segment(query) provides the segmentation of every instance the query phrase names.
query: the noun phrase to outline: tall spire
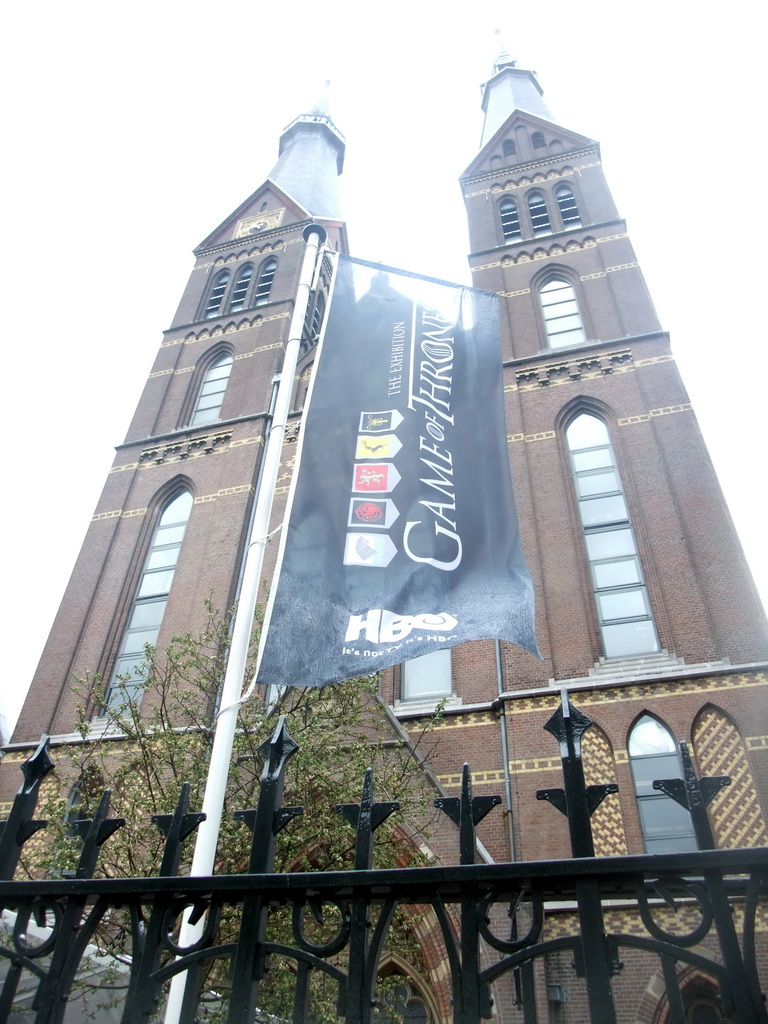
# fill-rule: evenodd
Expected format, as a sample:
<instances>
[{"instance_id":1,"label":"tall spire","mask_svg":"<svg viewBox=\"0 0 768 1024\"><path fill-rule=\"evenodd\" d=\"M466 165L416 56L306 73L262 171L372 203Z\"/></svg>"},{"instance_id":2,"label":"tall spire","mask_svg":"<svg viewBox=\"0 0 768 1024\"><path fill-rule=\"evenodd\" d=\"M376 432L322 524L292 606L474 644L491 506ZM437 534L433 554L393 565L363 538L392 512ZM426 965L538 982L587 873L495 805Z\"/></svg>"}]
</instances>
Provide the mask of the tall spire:
<instances>
[{"instance_id":1,"label":"tall spire","mask_svg":"<svg viewBox=\"0 0 768 1024\"><path fill-rule=\"evenodd\" d=\"M525 111L539 117L552 121L553 117L543 98L543 91L532 71L519 68L518 63L509 53L502 42L501 34L497 29L496 34L498 48L494 66L493 76L482 86L482 106L485 116L480 148L484 147L515 110Z\"/></svg>"},{"instance_id":2,"label":"tall spire","mask_svg":"<svg viewBox=\"0 0 768 1024\"><path fill-rule=\"evenodd\" d=\"M301 114L284 129L280 139L279 158L269 175L270 179L315 217L337 220L342 219L337 177L342 173L346 141L329 116L328 88L331 82L327 82L318 100L309 113Z\"/></svg>"},{"instance_id":3,"label":"tall spire","mask_svg":"<svg viewBox=\"0 0 768 1024\"><path fill-rule=\"evenodd\" d=\"M498 28L495 33L497 44L497 56L494 63L494 75L506 67L518 68L518 62L511 55L504 45L501 32Z\"/></svg>"}]
</instances>

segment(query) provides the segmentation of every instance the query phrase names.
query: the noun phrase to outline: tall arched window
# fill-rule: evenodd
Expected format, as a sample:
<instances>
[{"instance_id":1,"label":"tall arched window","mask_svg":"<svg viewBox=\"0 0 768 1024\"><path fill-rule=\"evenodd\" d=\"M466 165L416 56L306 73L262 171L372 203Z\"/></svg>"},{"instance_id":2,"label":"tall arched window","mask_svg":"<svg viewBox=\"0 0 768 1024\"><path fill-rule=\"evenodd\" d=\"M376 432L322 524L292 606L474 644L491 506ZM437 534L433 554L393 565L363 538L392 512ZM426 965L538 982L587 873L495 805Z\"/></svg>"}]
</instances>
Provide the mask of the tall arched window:
<instances>
[{"instance_id":1,"label":"tall arched window","mask_svg":"<svg viewBox=\"0 0 768 1024\"><path fill-rule=\"evenodd\" d=\"M262 265L260 271L255 294L254 304L258 306L268 303L271 289L278 261L274 258L268 258Z\"/></svg>"},{"instance_id":2,"label":"tall arched window","mask_svg":"<svg viewBox=\"0 0 768 1024\"><path fill-rule=\"evenodd\" d=\"M499 205L499 210L503 235L505 242L519 240L521 237L521 231L519 215L516 203L510 198L504 198Z\"/></svg>"},{"instance_id":3,"label":"tall arched window","mask_svg":"<svg viewBox=\"0 0 768 1024\"><path fill-rule=\"evenodd\" d=\"M248 288L253 275L253 264L246 264L240 271L234 285L229 305L229 312L236 312L245 308Z\"/></svg>"},{"instance_id":4,"label":"tall arched window","mask_svg":"<svg viewBox=\"0 0 768 1024\"><path fill-rule=\"evenodd\" d=\"M553 348L582 343L586 338L574 290L568 281L562 277L551 277L538 289L544 320L548 343Z\"/></svg>"},{"instance_id":5,"label":"tall arched window","mask_svg":"<svg viewBox=\"0 0 768 1024\"><path fill-rule=\"evenodd\" d=\"M504 156L512 156L516 155L516 150L515 143L510 139L505 139L502 145L502 151Z\"/></svg>"},{"instance_id":6,"label":"tall arched window","mask_svg":"<svg viewBox=\"0 0 768 1024\"><path fill-rule=\"evenodd\" d=\"M529 213L534 236L546 235L551 233L551 227L549 215L546 203L542 194L537 191L529 195L528 200Z\"/></svg>"},{"instance_id":7,"label":"tall arched window","mask_svg":"<svg viewBox=\"0 0 768 1024\"><path fill-rule=\"evenodd\" d=\"M225 269L220 272L214 280L211 289L205 311L205 318L212 318L218 315L230 278L230 271Z\"/></svg>"},{"instance_id":8,"label":"tall arched window","mask_svg":"<svg viewBox=\"0 0 768 1024\"><path fill-rule=\"evenodd\" d=\"M110 708L121 708L131 701L140 701L144 679L142 668L145 662L145 646L156 644L188 519L193 505L192 493L185 490L178 493L165 507L161 515L145 560L135 597L105 700Z\"/></svg>"},{"instance_id":9,"label":"tall arched window","mask_svg":"<svg viewBox=\"0 0 768 1024\"><path fill-rule=\"evenodd\" d=\"M325 296L323 292L318 292L312 316L311 330L311 334L313 341L313 345L318 340L323 320L325 308Z\"/></svg>"},{"instance_id":10,"label":"tall arched window","mask_svg":"<svg viewBox=\"0 0 768 1024\"><path fill-rule=\"evenodd\" d=\"M220 412L233 363L233 357L228 353L223 353L210 365L203 378L194 411L189 424L195 426L212 422L218 419Z\"/></svg>"},{"instance_id":11,"label":"tall arched window","mask_svg":"<svg viewBox=\"0 0 768 1024\"><path fill-rule=\"evenodd\" d=\"M308 303L302 333L300 348L301 355L308 352L318 341L324 315L326 301L324 292L318 290Z\"/></svg>"},{"instance_id":12,"label":"tall arched window","mask_svg":"<svg viewBox=\"0 0 768 1024\"><path fill-rule=\"evenodd\" d=\"M576 200L572 190L568 185L562 185L557 188L555 194L563 224L567 228L581 226L581 220Z\"/></svg>"},{"instance_id":13,"label":"tall arched window","mask_svg":"<svg viewBox=\"0 0 768 1024\"><path fill-rule=\"evenodd\" d=\"M531 137L532 145L534 150L546 148L546 143L544 135L542 132L534 132Z\"/></svg>"},{"instance_id":14,"label":"tall arched window","mask_svg":"<svg viewBox=\"0 0 768 1024\"><path fill-rule=\"evenodd\" d=\"M682 778L682 769L675 740L667 728L657 718L645 713L636 722L629 735L628 751L635 788L639 816L646 852L651 853L685 852L697 849L690 815L686 809L661 792L652 788L655 780Z\"/></svg>"},{"instance_id":15,"label":"tall arched window","mask_svg":"<svg viewBox=\"0 0 768 1024\"><path fill-rule=\"evenodd\" d=\"M658 652L659 645L619 473L606 424L595 416L583 413L572 421L565 432L579 504L604 650L606 657L627 657Z\"/></svg>"}]
</instances>

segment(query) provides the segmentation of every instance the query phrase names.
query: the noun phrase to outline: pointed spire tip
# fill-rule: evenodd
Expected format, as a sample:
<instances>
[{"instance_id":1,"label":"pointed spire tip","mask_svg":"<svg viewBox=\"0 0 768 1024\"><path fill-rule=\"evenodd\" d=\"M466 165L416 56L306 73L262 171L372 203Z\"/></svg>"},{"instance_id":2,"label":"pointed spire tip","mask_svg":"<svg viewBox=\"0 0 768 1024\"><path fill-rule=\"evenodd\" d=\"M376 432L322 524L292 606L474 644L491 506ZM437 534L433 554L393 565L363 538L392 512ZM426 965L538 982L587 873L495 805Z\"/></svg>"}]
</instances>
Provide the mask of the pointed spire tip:
<instances>
[{"instance_id":1,"label":"pointed spire tip","mask_svg":"<svg viewBox=\"0 0 768 1024\"><path fill-rule=\"evenodd\" d=\"M497 73L505 67L510 67L517 68L518 64L517 60L513 58L505 46L503 40L501 30L497 28L494 33L496 38L497 48L497 54L494 65L494 73Z\"/></svg>"}]
</instances>

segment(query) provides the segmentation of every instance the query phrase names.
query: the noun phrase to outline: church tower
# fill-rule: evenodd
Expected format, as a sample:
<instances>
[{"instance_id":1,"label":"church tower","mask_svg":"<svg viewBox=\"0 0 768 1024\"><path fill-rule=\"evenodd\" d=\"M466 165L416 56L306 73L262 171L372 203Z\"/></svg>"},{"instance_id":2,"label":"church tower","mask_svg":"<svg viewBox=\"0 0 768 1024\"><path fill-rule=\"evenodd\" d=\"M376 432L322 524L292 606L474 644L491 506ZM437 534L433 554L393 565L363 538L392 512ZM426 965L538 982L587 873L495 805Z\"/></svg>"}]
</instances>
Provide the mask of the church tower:
<instances>
[{"instance_id":1,"label":"church tower","mask_svg":"<svg viewBox=\"0 0 768 1024\"><path fill-rule=\"evenodd\" d=\"M322 103L294 120L281 134L278 160L266 181L195 249L195 264L172 324L165 334L124 442L120 444L13 737L16 744L30 742L43 733L66 737L75 727L73 680L98 672L108 684L118 674L130 676L147 643L161 645L173 635L202 627L207 597L222 611L237 599L240 569L259 484L259 471L292 314L305 242L302 234L311 222L322 226L330 249L346 251L346 233L340 210L338 179L343 167L345 142ZM316 271L300 343L301 350L291 416L298 423L330 279L330 262L323 257ZM287 469L278 485L278 494L287 492ZM290 421L286 434L289 443L296 433ZM288 442L286 460L290 462L294 449ZM8 786L17 786L10 768ZM98 705L91 709L98 723Z\"/></svg>"},{"instance_id":2,"label":"church tower","mask_svg":"<svg viewBox=\"0 0 768 1024\"><path fill-rule=\"evenodd\" d=\"M768 725L765 672L768 647L766 621L671 350L603 174L598 143L555 122L536 77L502 51L482 94L484 121L479 152L461 178L469 226L473 284L501 296L503 370L509 455L523 544L535 586L540 660L512 645L478 641L412 663L385 675L384 690L403 726L416 733L436 700L444 701L437 774L449 791L459 785L461 762L469 761L481 792L506 792L506 828L489 817L484 839L494 857L526 860L570 856L566 819L535 801L537 789L563 785L557 744L542 728L558 706L562 691L595 722L584 740L588 782L618 782L620 793L605 801L594 820L598 853L668 852L694 848L689 814L649 786L661 768L676 776L679 741L690 743L702 775L731 775L733 783L713 810L720 846L760 845L768 841Z\"/></svg>"}]
</instances>

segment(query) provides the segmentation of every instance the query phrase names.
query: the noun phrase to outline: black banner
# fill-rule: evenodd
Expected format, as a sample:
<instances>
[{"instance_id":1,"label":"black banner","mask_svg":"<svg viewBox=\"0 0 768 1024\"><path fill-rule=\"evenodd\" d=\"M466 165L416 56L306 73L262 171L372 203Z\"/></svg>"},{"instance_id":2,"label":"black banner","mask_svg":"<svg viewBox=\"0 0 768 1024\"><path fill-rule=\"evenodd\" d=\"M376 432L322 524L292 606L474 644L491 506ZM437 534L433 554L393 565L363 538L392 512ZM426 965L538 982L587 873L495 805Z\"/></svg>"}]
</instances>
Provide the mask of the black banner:
<instances>
[{"instance_id":1,"label":"black banner","mask_svg":"<svg viewBox=\"0 0 768 1024\"><path fill-rule=\"evenodd\" d=\"M510 478L503 411L497 296L340 256L302 431L278 566L268 608L257 681L266 684L316 686L344 680L469 640L500 637L536 653L532 585L520 546Z\"/></svg>"}]
</instances>

